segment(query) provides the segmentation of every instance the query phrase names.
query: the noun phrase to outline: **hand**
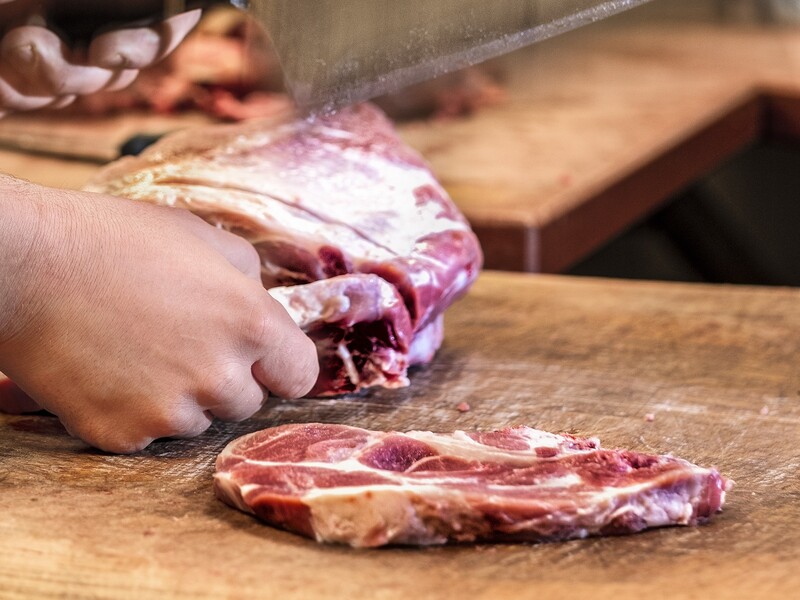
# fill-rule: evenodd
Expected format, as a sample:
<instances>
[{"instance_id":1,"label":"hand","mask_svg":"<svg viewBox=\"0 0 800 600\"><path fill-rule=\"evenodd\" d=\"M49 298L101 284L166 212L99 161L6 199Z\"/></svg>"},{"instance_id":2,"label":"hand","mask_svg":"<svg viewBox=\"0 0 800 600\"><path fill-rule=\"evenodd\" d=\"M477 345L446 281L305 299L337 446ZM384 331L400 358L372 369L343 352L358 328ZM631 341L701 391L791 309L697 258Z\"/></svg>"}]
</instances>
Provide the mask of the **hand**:
<instances>
[{"instance_id":1,"label":"hand","mask_svg":"<svg viewBox=\"0 0 800 600\"><path fill-rule=\"evenodd\" d=\"M110 91L127 87L138 75L140 70L162 59L172 52L199 21L202 12L198 9L177 15L150 27L138 27L119 29L98 35L91 43L85 60L81 60L78 52L70 49L55 33L44 27L29 25L16 27L7 32L0 41L0 116L6 112L32 110L47 107L60 107L69 104L78 96L105 90ZM0 0L0 7L17 5L20 0Z\"/></svg>"},{"instance_id":2,"label":"hand","mask_svg":"<svg viewBox=\"0 0 800 600\"><path fill-rule=\"evenodd\" d=\"M195 437L208 427L213 417L235 421L249 417L260 408L268 391L283 397L297 397L309 392L318 375L316 348L260 283L258 257L253 247L239 237L213 227L185 211L92 194L60 191L0 178L0 256L0 289L14 292L0 295L0 369L43 408L57 415L70 433L101 449L114 452L135 452L159 437Z\"/></svg>"}]
</instances>

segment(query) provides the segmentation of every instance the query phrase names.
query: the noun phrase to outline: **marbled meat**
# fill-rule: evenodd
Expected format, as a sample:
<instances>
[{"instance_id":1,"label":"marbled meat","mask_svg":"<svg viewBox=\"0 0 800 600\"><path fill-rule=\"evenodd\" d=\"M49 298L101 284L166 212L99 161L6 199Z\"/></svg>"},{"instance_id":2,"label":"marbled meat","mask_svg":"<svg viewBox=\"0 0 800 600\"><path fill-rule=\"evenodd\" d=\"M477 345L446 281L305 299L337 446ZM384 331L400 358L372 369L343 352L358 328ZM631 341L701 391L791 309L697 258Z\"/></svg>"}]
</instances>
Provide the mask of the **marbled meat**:
<instances>
[{"instance_id":1,"label":"marbled meat","mask_svg":"<svg viewBox=\"0 0 800 600\"><path fill-rule=\"evenodd\" d=\"M305 424L281 426L253 433L231 442L217 458L214 482L218 498L273 525L319 540L361 547L444 544L451 542L554 541L598 535L628 534L655 527L699 524L721 510L731 483L713 469L702 468L677 458L601 448L598 440L553 434L521 426L492 432L458 432L447 434L416 431L405 433L372 431L343 425Z\"/></svg>"},{"instance_id":2,"label":"marbled meat","mask_svg":"<svg viewBox=\"0 0 800 600\"><path fill-rule=\"evenodd\" d=\"M476 278L483 259L476 236L421 157L398 138L390 122L376 107L367 104L311 119L284 118L194 129L167 137L136 158L128 157L106 167L85 189L186 209L253 242L262 259L262 280L267 288L283 288L273 293L317 341L323 373L314 394L338 394L376 385L392 387L407 384L406 367L429 361L441 343L443 310L466 292ZM341 345L341 336L351 336Z\"/></svg>"}]
</instances>

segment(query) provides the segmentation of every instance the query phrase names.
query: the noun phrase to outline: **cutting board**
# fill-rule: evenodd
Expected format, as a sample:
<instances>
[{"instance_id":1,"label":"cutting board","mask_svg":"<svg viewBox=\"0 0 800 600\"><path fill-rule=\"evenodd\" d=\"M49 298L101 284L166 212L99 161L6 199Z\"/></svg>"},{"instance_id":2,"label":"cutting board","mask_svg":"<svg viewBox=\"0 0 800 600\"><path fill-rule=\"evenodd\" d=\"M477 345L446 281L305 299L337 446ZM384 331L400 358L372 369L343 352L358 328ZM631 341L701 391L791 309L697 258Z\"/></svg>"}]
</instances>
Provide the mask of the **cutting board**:
<instances>
[{"instance_id":1,"label":"cutting board","mask_svg":"<svg viewBox=\"0 0 800 600\"><path fill-rule=\"evenodd\" d=\"M132 457L99 453L68 437L55 418L46 416L0 416L0 598L315 598L586 598L622 600L649 598L793 598L800 587L800 487L797 476L800 463L800 291L659 284L484 273L472 293L448 312L445 344L432 364L413 373L411 388L337 399L271 400L255 418L238 425L216 423L208 433L191 441L161 441ZM265 526L215 500L211 487L214 457L228 442L241 434L285 422L339 422L368 428L453 430L527 424L548 430L598 435L606 445L658 453L671 452L703 465L714 465L736 482L725 511L704 527L662 529L633 536L537 545L472 546L359 551L321 544ZM455 409L464 400L472 407L466 414Z\"/></svg>"},{"instance_id":2,"label":"cutting board","mask_svg":"<svg viewBox=\"0 0 800 600\"><path fill-rule=\"evenodd\" d=\"M126 113L106 116L84 116L71 113L19 113L0 119L0 145L7 149L27 151L35 154L55 156L73 160L101 164L109 162L119 157L122 145L132 137L138 135L160 135L177 130L212 123L210 116L190 112L172 115L164 115L134 111Z\"/></svg>"}]
</instances>

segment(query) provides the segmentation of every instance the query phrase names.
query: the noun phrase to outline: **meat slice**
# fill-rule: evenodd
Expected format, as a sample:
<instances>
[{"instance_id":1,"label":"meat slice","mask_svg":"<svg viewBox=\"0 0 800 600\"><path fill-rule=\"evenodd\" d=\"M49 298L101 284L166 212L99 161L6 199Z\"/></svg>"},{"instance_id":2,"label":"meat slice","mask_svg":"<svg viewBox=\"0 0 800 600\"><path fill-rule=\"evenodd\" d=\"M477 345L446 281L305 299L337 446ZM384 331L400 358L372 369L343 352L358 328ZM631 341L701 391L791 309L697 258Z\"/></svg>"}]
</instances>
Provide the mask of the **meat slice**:
<instances>
[{"instance_id":1,"label":"meat slice","mask_svg":"<svg viewBox=\"0 0 800 600\"><path fill-rule=\"evenodd\" d=\"M267 288L299 285L354 274L376 275L398 290L411 325L409 339L395 348L395 354L406 353L405 364L429 361L442 339L442 312L469 289L479 271L483 257L475 235L419 155L401 142L387 118L376 107L367 104L311 119L286 118L217 126L177 133L162 140L137 158L128 157L106 167L86 189L164 205L186 208L215 224L241 235L254 244L262 259L262 279ZM406 380L404 372L381 380L388 385ZM381 379L367 377L353 388L357 390ZM313 294L325 296L324 286L316 286ZM334 285L328 293L335 295L341 291ZM333 373L325 380L340 381Z\"/></svg>"},{"instance_id":2,"label":"meat slice","mask_svg":"<svg viewBox=\"0 0 800 600\"><path fill-rule=\"evenodd\" d=\"M218 457L214 482L218 498L273 525L325 542L345 543L355 547L373 547L391 544L426 545L453 542L521 541L549 541L638 532L646 528L703 523L721 509L731 483L713 469L700 468L682 459L601 448L598 440L553 434L521 426L492 432L457 432L449 434L414 431L406 433L372 431L342 425L307 424L282 426L253 433L231 442Z\"/></svg>"}]
</instances>

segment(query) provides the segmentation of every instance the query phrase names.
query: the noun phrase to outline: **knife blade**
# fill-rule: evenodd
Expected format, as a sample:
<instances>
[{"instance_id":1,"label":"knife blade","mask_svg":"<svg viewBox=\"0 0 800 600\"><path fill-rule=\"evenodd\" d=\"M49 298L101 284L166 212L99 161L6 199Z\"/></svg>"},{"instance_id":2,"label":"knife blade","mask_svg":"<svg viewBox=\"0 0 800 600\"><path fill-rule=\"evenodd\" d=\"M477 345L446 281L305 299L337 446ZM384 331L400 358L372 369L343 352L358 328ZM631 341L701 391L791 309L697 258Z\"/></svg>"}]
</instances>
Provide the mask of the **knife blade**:
<instances>
[{"instance_id":1,"label":"knife blade","mask_svg":"<svg viewBox=\"0 0 800 600\"><path fill-rule=\"evenodd\" d=\"M648 0L268 0L250 0L247 7L266 28L274 44L283 68L288 89L301 110L323 111L375 97L488 59L642 4Z\"/></svg>"}]
</instances>

